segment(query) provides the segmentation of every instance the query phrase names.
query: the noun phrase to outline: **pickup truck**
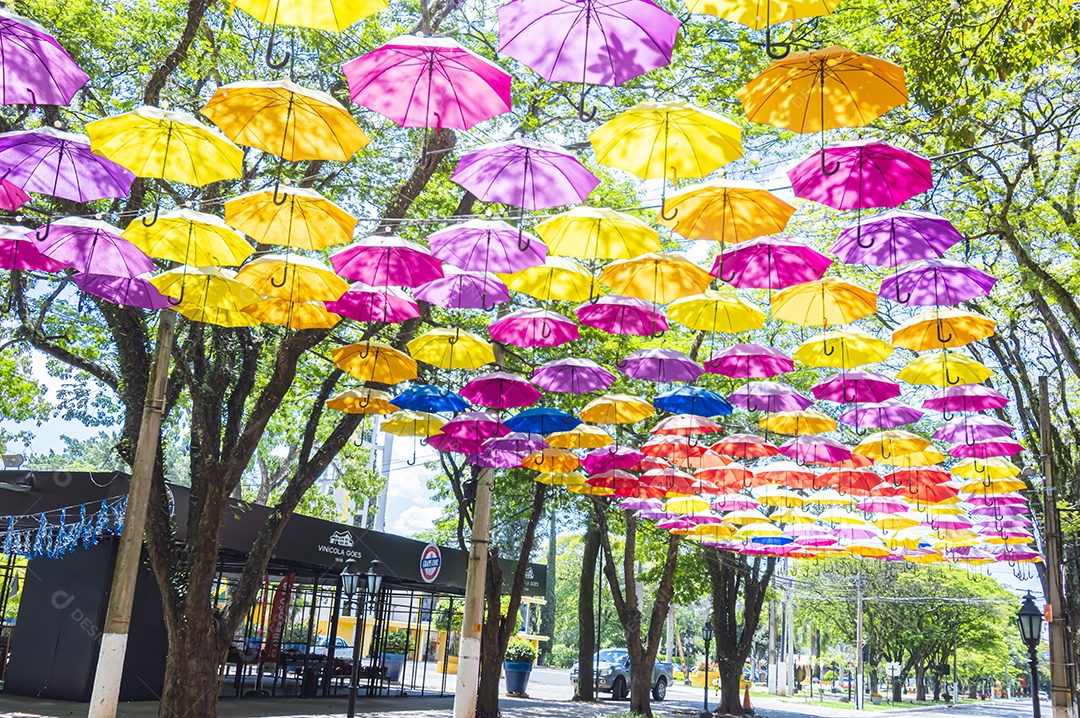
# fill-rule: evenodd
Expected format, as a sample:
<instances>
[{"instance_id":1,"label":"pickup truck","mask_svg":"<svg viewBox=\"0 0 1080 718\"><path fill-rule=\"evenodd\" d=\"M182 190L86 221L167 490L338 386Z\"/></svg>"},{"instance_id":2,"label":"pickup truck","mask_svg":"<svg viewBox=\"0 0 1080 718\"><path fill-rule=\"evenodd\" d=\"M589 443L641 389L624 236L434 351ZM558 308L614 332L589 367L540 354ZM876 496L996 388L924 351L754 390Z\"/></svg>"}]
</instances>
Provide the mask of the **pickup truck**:
<instances>
[{"instance_id":1,"label":"pickup truck","mask_svg":"<svg viewBox=\"0 0 1080 718\"><path fill-rule=\"evenodd\" d=\"M627 650L620 648L604 649L594 655L594 668L598 673L598 689L603 692L611 692L613 700L622 700L628 697L631 684L630 662ZM673 682L673 664L657 661L654 665L651 678L653 700L661 701L665 699L667 689ZM578 664L576 660L571 669L570 678L571 684L576 687L578 679Z\"/></svg>"}]
</instances>

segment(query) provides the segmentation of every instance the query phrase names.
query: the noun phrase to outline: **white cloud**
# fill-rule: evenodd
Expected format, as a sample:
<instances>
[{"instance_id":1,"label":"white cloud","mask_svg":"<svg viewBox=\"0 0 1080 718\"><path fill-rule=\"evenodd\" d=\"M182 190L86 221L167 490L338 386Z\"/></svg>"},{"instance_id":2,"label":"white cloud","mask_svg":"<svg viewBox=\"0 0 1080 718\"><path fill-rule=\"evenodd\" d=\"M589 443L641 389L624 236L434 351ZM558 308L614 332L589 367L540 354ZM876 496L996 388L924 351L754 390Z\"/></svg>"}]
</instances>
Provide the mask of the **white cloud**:
<instances>
[{"instance_id":1,"label":"white cloud","mask_svg":"<svg viewBox=\"0 0 1080 718\"><path fill-rule=\"evenodd\" d=\"M412 506L404 509L398 513L393 512L393 501L388 507L386 529L388 533L411 537L421 532L431 529L442 510L440 506Z\"/></svg>"}]
</instances>

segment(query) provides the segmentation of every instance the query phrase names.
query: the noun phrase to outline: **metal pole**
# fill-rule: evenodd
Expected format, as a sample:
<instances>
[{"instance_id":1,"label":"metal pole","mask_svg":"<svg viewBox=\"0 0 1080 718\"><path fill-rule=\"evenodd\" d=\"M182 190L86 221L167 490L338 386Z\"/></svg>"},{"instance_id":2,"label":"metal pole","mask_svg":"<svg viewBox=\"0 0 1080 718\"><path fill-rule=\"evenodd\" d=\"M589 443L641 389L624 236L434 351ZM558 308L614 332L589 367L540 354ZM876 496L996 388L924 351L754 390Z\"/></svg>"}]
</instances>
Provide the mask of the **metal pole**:
<instances>
[{"instance_id":1,"label":"metal pole","mask_svg":"<svg viewBox=\"0 0 1080 718\"><path fill-rule=\"evenodd\" d=\"M703 709L701 714L702 718L706 718L710 715L708 707L708 686L710 654L710 639L707 633L704 638L705 646L704 692Z\"/></svg>"},{"instance_id":2,"label":"metal pole","mask_svg":"<svg viewBox=\"0 0 1080 718\"><path fill-rule=\"evenodd\" d=\"M494 474L492 469L485 468L480 470L477 482L466 589L454 707L454 718L475 718L480 664L481 633L488 552L488 543Z\"/></svg>"},{"instance_id":3,"label":"metal pole","mask_svg":"<svg viewBox=\"0 0 1080 718\"><path fill-rule=\"evenodd\" d=\"M1074 688L1067 653L1069 643L1067 618L1063 598L1063 568L1060 521L1056 501L1048 380L1046 376L1040 376L1039 381L1040 403L1040 445L1044 491L1044 547L1046 554L1046 578L1047 598L1050 604L1049 631L1050 656L1049 663L1051 704L1054 718L1068 718L1075 715L1073 702Z\"/></svg>"},{"instance_id":4,"label":"metal pole","mask_svg":"<svg viewBox=\"0 0 1080 718\"><path fill-rule=\"evenodd\" d=\"M163 310L160 315L155 348L138 437L127 501L124 530L120 537L105 623L100 645L88 718L115 718L126 651L135 589L139 568L152 479L160 446L160 430L165 403L170 356L175 334L176 312Z\"/></svg>"},{"instance_id":5,"label":"metal pole","mask_svg":"<svg viewBox=\"0 0 1080 718\"><path fill-rule=\"evenodd\" d=\"M857 655L855 684L855 701L856 709L863 710L863 673L864 669L863 658L863 647L864 643L863 628L863 589L861 573L856 578L857 596L856 651Z\"/></svg>"},{"instance_id":6,"label":"metal pole","mask_svg":"<svg viewBox=\"0 0 1080 718\"><path fill-rule=\"evenodd\" d=\"M1033 718L1041 718L1041 709L1039 697L1039 689L1037 663L1036 646L1032 644L1029 648L1029 661L1031 677L1030 686L1030 690L1033 706Z\"/></svg>"},{"instance_id":7,"label":"metal pole","mask_svg":"<svg viewBox=\"0 0 1080 718\"><path fill-rule=\"evenodd\" d=\"M365 609L366 587L359 592L360 598L354 628L354 639L352 663L348 702L348 718L354 718L359 677L359 668L361 653L361 644L363 640L363 634L362 623L364 619Z\"/></svg>"},{"instance_id":8,"label":"metal pole","mask_svg":"<svg viewBox=\"0 0 1080 718\"><path fill-rule=\"evenodd\" d=\"M958 695L959 687L957 667L957 647L954 645L953 662L953 698L952 702L954 706L958 704Z\"/></svg>"}]
</instances>

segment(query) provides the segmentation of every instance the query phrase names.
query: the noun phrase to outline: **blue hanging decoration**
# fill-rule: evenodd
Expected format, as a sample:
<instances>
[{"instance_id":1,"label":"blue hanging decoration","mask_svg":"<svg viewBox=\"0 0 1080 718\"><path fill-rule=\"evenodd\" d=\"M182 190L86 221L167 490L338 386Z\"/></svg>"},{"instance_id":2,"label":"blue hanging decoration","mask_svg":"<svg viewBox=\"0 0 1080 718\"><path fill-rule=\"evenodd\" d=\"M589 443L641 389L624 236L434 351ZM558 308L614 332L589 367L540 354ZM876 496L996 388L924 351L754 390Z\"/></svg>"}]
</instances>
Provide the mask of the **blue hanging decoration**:
<instances>
[{"instance_id":1,"label":"blue hanging decoration","mask_svg":"<svg viewBox=\"0 0 1080 718\"><path fill-rule=\"evenodd\" d=\"M115 519L114 522L114 534L118 536L122 533L126 511L127 497L125 496L114 504L113 509Z\"/></svg>"},{"instance_id":2,"label":"blue hanging decoration","mask_svg":"<svg viewBox=\"0 0 1080 718\"><path fill-rule=\"evenodd\" d=\"M96 515L96 519L92 530L91 545L97 545L102 534L108 530L110 513L106 502L103 500L99 509Z\"/></svg>"},{"instance_id":3,"label":"blue hanging decoration","mask_svg":"<svg viewBox=\"0 0 1080 718\"><path fill-rule=\"evenodd\" d=\"M14 516L9 516L7 527L4 537L3 547L0 551L6 555L11 555L13 552L15 542L14 531Z\"/></svg>"},{"instance_id":4,"label":"blue hanging decoration","mask_svg":"<svg viewBox=\"0 0 1080 718\"><path fill-rule=\"evenodd\" d=\"M34 556L46 555L48 550L48 538L49 526L45 514L43 513L39 515L39 525L33 543L32 552Z\"/></svg>"}]
</instances>

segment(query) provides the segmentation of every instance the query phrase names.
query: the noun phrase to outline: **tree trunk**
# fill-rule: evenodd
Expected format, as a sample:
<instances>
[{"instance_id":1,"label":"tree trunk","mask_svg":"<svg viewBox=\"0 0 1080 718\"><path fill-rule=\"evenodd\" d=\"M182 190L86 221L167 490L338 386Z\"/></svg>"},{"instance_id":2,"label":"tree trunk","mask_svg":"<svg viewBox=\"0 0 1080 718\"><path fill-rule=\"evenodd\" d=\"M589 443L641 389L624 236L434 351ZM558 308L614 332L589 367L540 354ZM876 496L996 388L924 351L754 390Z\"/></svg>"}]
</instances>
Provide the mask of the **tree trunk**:
<instances>
[{"instance_id":1,"label":"tree trunk","mask_svg":"<svg viewBox=\"0 0 1080 718\"><path fill-rule=\"evenodd\" d=\"M485 591L485 617L481 632L481 669L478 689L476 715L481 718L498 716L498 705L503 653L499 651L500 633L502 572L499 563L498 547L493 546L489 553Z\"/></svg>"},{"instance_id":2,"label":"tree trunk","mask_svg":"<svg viewBox=\"0 0 1080 718\"><path fill-rule=\"evenodd\" d=\"M902 690L903 682L899 677L892 680L892 698L893 702L902 702Z\"/></svg>"},{"instance_id":3,"label":"tree trunk","mask_svg":"<svg viewBox=\"0 0 1080 718\"><path fill-rule=\"evenodd\" d=\"M719 666L720 676L720 701L715 713L719 715L737 715L743 713L742 700L740 693L740 684L743 672L742 665L737 665L733 662L726 662L722 661Z\"/></svg>"},{"instance_id":4,"label":"tree trunk","mask_svg":"<svg viewBox=\"0 0 1080 718\"><path fill-rule=\"evenodd\" d=\"M925 667L920 665L915 667L916 693L916 701L927 701L927 694L925 676Z\"/></svg>"},{"instance_id":5,"label":"tree trunk","mask_svg":"<svg viewBox=\"0 0 1080 718\"><path fill-rule=\"evenodd\" d=\"M578 595L578 680L574 701L592 701L596 699L594 673L594 661L596 629L596 618L594 612L594 602L596 589L595 578L597 559L600 549L600 539L597 524L591 517L587 520L586 531L583 540L583 554Z\"/></svg>"},{"instance_id":6,"label":"tree trunk","mask_svg":"<svg viewBox=\"0 0 1080 718\"><path fill-rule=\"evenodd\" d=\"M202 718L216 718L219 695L218 669L220 656L209 631L201 631L193 626L181 626L178 631L169 630L169 658L167 662L158 716L162 718L174 718L179 715L198 716Z\"/></svg>"},{"instance_id":7,"label":"tree trunk","mask_svg":"<svg viewBox=\"0 0 1080 718\"><path fill-rule=\"evenodd\" d=\"M932 679L932 685L933 699L935 702L941 700L941 679L939 675L935 674Z\"/></svg>"}]
</instances>

